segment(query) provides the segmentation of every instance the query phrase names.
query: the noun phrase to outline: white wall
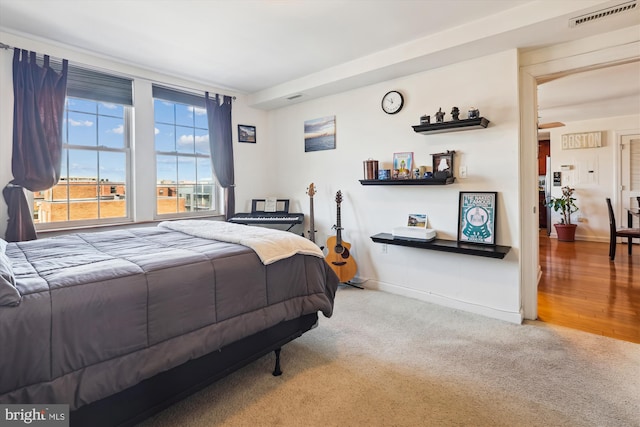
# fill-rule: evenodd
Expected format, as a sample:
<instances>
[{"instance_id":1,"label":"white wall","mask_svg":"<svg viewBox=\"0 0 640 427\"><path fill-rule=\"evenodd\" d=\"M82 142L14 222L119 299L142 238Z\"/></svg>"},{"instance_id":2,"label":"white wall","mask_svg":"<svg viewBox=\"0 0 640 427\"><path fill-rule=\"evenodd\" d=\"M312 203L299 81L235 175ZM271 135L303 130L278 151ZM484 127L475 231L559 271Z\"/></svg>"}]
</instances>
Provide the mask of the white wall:
<instances>
[{"instance_id":1,"label":"white wall","mask_svg":"<svg viewBox=\"0 0 640 427\"><path fill-rule=\"evenodd\" d=\"M332 234L331 226L335 223L335 193L339 188L344 194L343 213L344 239L352 244L353 255L359 266L358 277L368 281L364 285L520 323L518 164L518 111L517 52L512 50L497 54L268 112L247 108L245 96L238 94L233 108L237 211L248 211L251 198L269 195L292 199L291 211L309 213L309 201L305 192L309 183L315 182L318 192L314 200L319 244ZM463 191L498 191L497 244L512 246L510 253L502 260L390 246L386 255L368 237L379 232L390 232L393 226L404 224L408 213L427 212L430 227L437 229L439 237L456 240L457 232L458 192ZM456 150L456 165L467 165L469 178L450 186L384 187L362 187L357 180L363 178L362 161L371 158L390 164L394 152L413 151L417 164L431 165L431 154ZM214 92L218 91L204 84L177 79L64 48L0 32L2 42L133 77L136 94L148 93L152 81ZM448 114L457 105L465 116L469 107L475 107L492 122L487 129L432 135L416 134L411 128L425 112L432 115L441 107ZM10 162L12 100L11 85L11 51L0 51L0 121L0 186L8 181L7 166ZM152 106L137 96L135 107L136 123L135 140L137 180L155 175L152 129ZM337 126L337 150L304 153L303 121L335 114ZM405 95L405 107L399 114L391 116L380 111L381 95L392 89L400 90ZM257 126L257 144L237 143L236 127L237 123ZM135 197L141 214L136 220L151 220L151 192ZM0 201L0 233L6 225L6 206Z\"/></svg>"},{"instance_id":2,"label":"white wall","mask_svg":"<svg viewBox=\"0 0 640 427\"><path fill-rule=\"evenodd\" d=\"M513 321L520 322L518 198L519 175L518 68L517 51L513 50L271 111L269 115L270 134L276 154L277 186L279 194L299 201L300 210L308 214L309 204L304 190L313 181L318 192L314 199L315 223L320 244L331 235L336 213L335 194L338 189L343 193L342 214L343 238L352 245L352 253L359 267L358 277L367 281L364 286L381 289ZM388 254L383 254L381 245L372 242L370 236L380 232L391 232L392 226L404 225L408 213L427 213L430 227L436 229L440 238L456 240L459 191L499 191L497 243L513 247L506 258L499 260L394 246L388 246ZM362 162L370 157L389 165L394 152L413 151L418 165L431 165L431 154L456 150L455 166L467 165L468 178L450 186L361 186L358 180L363 178ZM419 117L425 113L432 115L441 107L449 120L452 106L459 106L463 119L471 106L492 122L487 129L431 135L416 134L410 126L419 123ZM336 150L304 153L304 120L336 115ZM398 115L386 115L380 109L382 95L393 89L401 91L405 98L405 107Z\"/></svg>"},{"instance_id":3,"label":"white wall","mask_svg":"<svg viewBox=\"0 0 640 427\"><path fill-rule=\"evenodd\" d=\"M0 39L3 43L55 57L68 59L73 62L133 78L134 82L134 104L135 124L133 144L134 148L134 178L137 182L137 189L144 188L144 191L132 192L132 200L136 205L136 221L153 221L155 202L155 181L153 105L150 98L152 83L161 83L195 91L236 95L232 109L237 211L242 211L250 208L250 199L272 192L274 180L273 170L270 166L273 162L273 151L268 137L267 112L248 107L245 95L219 89L203 83L188 81L79 52L73 49L0 32ZM0 49L0 189L12 179L11 170L12 135L13 121L13 99L12 66L13 50ZM257 144L237 143L237 123L257 126ZM4 198L0 197L0 236L4 236L8 217Z\"/></svg>"},{"instance_id":4,"label":"white wall","mask_svg":"<svg viewBox=\"0 0 640 427\"><path fill-rule=\"evenodd\" d=\"M616 163L616 151L617 147L616 132L640 128L640 116L633 115L618 117L611 117L581 121L567 122L564 127L550 129L551 151L551 166L552 172L561 172L563 186L568 185L577 189L574 194L579 211L572 215L572 222L578 224L576 232L576 239L583 240L609 242L609 226L607 209L605 199L608 197L615 201L617 191L615 183L615 173L619 172ZM561 138L566 134L590 132L599 131L604 131L602 147L598 148L574 149L562 149ZM561 195L561 187L552 187L552 196L557 197ZM552 223L560 222L560 213L552 212ZM594 176L590 179L586 171L587 166L594 167ZM570 165L571 169L567 171L561 171L561 165ZM552 228L552 237L556 231Z\"/></svg>"}]
</instances>

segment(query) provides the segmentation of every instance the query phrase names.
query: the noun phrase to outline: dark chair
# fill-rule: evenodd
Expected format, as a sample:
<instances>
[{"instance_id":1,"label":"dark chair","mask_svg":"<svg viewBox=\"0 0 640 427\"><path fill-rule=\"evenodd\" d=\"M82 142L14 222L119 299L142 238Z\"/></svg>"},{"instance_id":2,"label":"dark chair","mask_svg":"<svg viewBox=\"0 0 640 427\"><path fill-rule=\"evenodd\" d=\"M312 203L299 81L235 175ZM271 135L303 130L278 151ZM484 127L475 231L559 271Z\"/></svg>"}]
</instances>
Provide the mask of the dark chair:
<instances>
[{"instance_id":1,"label":"dark chair","mask_svg":"<svg viewBox=\"0 0 640 427\"><path fill-rule=\"evenodd\" d=\"M610 227L610 245L609 254L610 260L614 260L616 251L616 241L617 237L624 237L628 238L628 254L632 255L632 238L640 238L640 228L617 228L615 218L612 207L610 198L606 198L608 210Z\"/></svg>"}]
</instances>

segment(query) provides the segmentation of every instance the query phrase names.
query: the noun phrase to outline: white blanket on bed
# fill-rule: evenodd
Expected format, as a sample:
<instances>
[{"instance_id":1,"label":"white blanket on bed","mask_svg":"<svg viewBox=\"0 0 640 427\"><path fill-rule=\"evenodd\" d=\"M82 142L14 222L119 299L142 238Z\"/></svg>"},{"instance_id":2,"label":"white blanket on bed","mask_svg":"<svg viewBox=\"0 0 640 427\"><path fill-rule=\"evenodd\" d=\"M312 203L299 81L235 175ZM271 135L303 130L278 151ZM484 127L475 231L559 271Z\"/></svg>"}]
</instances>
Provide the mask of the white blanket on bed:
<instances>
[{"instance_id":1,"label":"white blanket on bed","mask_svg":"<svg viewBox=\"0 0 640 427\"><path fill-rule=\"evenodd\" d=\"M311 255L324 258L324 254L316 244L302 237L290 232L280 230L236 224L221 221L199 220L162 221L158 226L182 232L194 236L243 245L253 249L260 258L263 264L267 265L282 259L298 254Z\"/></svg>"}]
</instances>

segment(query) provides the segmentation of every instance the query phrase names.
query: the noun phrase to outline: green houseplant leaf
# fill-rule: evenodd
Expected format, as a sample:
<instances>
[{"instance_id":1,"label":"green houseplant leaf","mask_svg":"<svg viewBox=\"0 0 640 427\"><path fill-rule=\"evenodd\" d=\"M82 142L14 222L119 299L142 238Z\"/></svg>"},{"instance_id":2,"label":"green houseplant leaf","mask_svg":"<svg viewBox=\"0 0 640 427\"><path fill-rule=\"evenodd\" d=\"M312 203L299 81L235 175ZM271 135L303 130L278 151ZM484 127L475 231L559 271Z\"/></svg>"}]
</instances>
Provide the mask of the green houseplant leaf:
<instances>
[{"instance_id":1,"label":"green houseplant leaf","mask_svg":"<svg viewBox=\"0 0 640 427\"><path fill-rule=\"evenodd\" d=\"M562 196L558 197L550 197L546 204L554 209L554 211L561 213L561 224L571 224L571 214L577 212L579 209L575 203L576 200L573 196L575 189L565 185L562 189Z\"/></svg>"}]
</instances>

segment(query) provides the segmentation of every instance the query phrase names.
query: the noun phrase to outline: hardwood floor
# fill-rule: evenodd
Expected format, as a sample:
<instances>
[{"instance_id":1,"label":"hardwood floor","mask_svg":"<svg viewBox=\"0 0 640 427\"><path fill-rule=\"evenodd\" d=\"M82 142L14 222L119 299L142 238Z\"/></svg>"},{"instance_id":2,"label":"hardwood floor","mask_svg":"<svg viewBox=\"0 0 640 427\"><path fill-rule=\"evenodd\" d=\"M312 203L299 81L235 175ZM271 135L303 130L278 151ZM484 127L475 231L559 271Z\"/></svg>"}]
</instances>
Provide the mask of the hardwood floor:
<instances>
[{"instance_id":1,"label":"hardwood floor","mask_svg":"<svg viewBox=\"0 0 640 427\"><path fill-rule=\"evenodd\" d=\"M618 244L615 261L610 261L608 255L608 243L602 243L578 241L574 242L560 242L547 236L545 231L540 233L539 253L542 274L538 289L538 318L542 321L631 342L640 343L640 245L634 245L632 255L628 256L626 244Z\"/></svg>"}]
</instances>

